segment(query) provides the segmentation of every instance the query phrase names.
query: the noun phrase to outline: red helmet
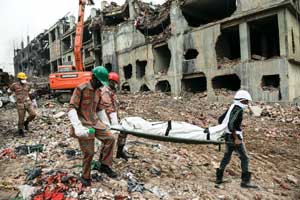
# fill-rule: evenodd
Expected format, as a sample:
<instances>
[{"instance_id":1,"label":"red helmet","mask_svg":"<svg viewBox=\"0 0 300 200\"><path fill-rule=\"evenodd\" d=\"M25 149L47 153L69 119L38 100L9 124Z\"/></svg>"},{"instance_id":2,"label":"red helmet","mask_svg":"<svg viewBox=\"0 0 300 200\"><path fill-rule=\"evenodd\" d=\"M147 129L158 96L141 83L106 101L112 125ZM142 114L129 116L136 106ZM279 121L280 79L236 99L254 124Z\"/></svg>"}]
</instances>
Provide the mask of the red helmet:
<instances>
[{"instance_id":1,"label":"red helmet","mask_svg":"<svg viewBox=\"0 0 300 200\"><path fill-rule=\"evenodd\" d=\"M113 80L117 82L118 84L119 82L119 75L115 72L110 72L108 75L108 79L111 80Z\"/></svg>"}]
</instances>

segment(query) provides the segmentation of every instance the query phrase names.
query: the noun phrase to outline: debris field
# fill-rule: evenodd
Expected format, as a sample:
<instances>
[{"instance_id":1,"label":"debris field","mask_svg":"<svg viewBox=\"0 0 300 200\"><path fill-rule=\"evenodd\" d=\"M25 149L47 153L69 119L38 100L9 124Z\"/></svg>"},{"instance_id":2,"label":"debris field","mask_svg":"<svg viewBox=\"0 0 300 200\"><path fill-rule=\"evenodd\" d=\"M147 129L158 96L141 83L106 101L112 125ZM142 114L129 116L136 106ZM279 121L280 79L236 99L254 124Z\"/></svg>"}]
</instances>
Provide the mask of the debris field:
<instances>
[{"instance_id":1,"label":"debris field","mask_svg":"<svg viewBox=\"0 0 300 200\"><path fill-rule=\"evenodd\" d=\"M162 142L129 136L127 143L127 150L135 156L127 161L120 159L114 159L113 169L120 175L117 179L111 179L97 171L97 160L99 156L100 143L96 141L96 151L92 171L93 182L90 188L81 188L78 180L81 170L81 153L77 140L69 136L70 124L66 114L68 105L59 103L53 99L48 99L44 97L38 100L38 116L30 126L30 130L23 139L16 134L17 112L13 105L9 103L4 107L0 111L0 199L300 199L299 179L300 175L299 115L300 107L295 105L266 104L253 102L253 114L248 109L244 115L243 125L245 141L250 159L250 169L253 174L252 182L259 186L259 190L241 189L240 184L241 169L238 156L234 155L224 174L226 182L219 187L215 186L215 172L224 153L224 145L221 146L221 152L216 145L193 145ZM185 93L177 97L162 93L145 92L132 94L123 92L118 94L119 114L121 118L132 116L140 116L149 121L166 120L184 121L203 127L216 126L218 117L229 107L232 94L226 94L228 100L227 104L209 102L206 95L202 93L197 94Z\"/></svg>"}]
</instances>

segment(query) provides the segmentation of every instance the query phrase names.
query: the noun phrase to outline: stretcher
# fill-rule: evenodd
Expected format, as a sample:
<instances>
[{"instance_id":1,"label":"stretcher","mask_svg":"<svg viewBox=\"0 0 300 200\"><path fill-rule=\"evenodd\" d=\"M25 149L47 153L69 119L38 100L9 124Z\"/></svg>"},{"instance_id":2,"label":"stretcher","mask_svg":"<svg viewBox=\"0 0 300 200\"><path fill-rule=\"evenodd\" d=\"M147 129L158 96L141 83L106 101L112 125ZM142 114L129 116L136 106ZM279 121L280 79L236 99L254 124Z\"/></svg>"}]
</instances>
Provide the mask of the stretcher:
<instances>
[{"instance_id":1,"label":"stretcher","mask_svg":"<svg viewBox=\"0 0 300 200\"><path fill-rule=\"evenodd\" d=\"M160 141L169 142L191 144L209 144L220 145L225 143L222 137L223 133L222 131L216 132L212 134L206 131L202 128L185 122L172 121L160 122L150 122L143 119L139 117L128 117L123 119L122 119L119 125L111 126L110 129L116 131L120 132L120 134L129 134L138 137Z\"/></svg>"}]
</instances>

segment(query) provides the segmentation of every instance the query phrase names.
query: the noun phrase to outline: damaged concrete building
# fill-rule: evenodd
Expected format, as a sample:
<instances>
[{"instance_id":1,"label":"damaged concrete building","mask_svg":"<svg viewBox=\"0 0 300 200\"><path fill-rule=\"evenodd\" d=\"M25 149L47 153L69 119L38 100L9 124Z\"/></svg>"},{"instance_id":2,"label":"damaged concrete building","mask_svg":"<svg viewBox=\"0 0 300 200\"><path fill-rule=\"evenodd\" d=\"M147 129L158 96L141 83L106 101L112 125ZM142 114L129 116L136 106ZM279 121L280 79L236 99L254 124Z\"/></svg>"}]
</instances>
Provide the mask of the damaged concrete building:
<instances>
[{"instance_id":1,"label":"damaged concrete building","mask_svg":"<svg viewBox=\"0 0 300 200\"><path fill-rule=\"evenodd\" d=\"M35 38L31 41L30 40L28 35L27 40L27 45L25 48L23 40L21 43L21 48L19 49L14 49L14 70L16 75L19 71L23 71L34 76L45 76L49 75L50 71L50 67L49 60L50 56L48 34L46 30L45 32L41 33Z\"/></svg>"},{"instance_id":2,"label":"damaged concrete building","mask_svg":"<svg viewBox=\"0 0 300 200\"><path fill-rule=\"evenodd\" d=\"M157 90L165 92L170 92L176 95L183 91L201 92L206 91L210 99L221 99L216 90L224 88L235 91L241 88L249 90L253 96L254 100L273 102L289 102L300 96L300 91L296 88L300 83L300 44L299 1L279 0L256 0L252 1L244 0L200 0L168 1L163 5L156 7L132 0L128 2L117 10L104 15L104 20L109 20L109 24L104 27L102 34L103 64L116 66L121 76L121 88L134 92L142 90Z\"/></svg>"},{"instance_id":3,"label":"damaged concrete building","mask_svg":"<svg viewBox=\"0 0 300 200\"><path fill-rule=\"evenodd\" d=\"M85 67L89 70L100 64L106 66L109 71L119 72L121 79L121 88L132 92L143 91L155 91L170 92L175 95L179 95L182 91L199 92L207 92L209 100L221 100L225 97L219 91L236 91L241 88L249 90L255 101L280 102L291 102L300 97L300 91L296 89L300 82L300 0L170 0L161 5L154 5L135 0L127 0L121 7L113 3L109 5L103 0L101 10L92 10L91 15L86 22L83 51ZM73 61L73 46L75 19L71 18L67 20L61 20L48 30L48 34L51 72L56 70L57 65Z\"/></svg>"}]
</instances>

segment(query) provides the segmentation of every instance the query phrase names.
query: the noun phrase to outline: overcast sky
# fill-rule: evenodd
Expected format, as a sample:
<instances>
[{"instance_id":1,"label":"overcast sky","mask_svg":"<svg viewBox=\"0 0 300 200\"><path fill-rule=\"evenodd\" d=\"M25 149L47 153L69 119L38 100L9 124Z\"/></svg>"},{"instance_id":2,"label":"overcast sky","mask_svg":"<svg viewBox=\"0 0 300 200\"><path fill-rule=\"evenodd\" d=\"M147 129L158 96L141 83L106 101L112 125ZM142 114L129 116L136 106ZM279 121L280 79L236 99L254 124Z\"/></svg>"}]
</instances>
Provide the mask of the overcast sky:
<instances>
[{"instance_id":1,"label":"overcast sky","mask_svg":"<svg viewBox=\"0 0 300 200\"><path fill-rule=\"evenodd\" d=\"M13 72L13 53L14 45L19 48L22 40L25 42L25 46L27 45L26 40L26 36L29 35L31 40L40 33L47 29L54 24L61 18L68 13L72 14L77 16L78 10L78 0L1 0L0 13L0 68L4 68L4 70L9 72ZM101 0L94 0L96 8L100 8ZM115 0L113 1L119 4L119 5L123 4L126 0ZM89 11L91 7L87 7L85 16L89 16ZM165 2L163 0L152 0L152 2L157 3ZM149 2L151 0L144 0L145 2ZM111 0L107 1L111 3Z\"/></svg>"}]
</instances>

